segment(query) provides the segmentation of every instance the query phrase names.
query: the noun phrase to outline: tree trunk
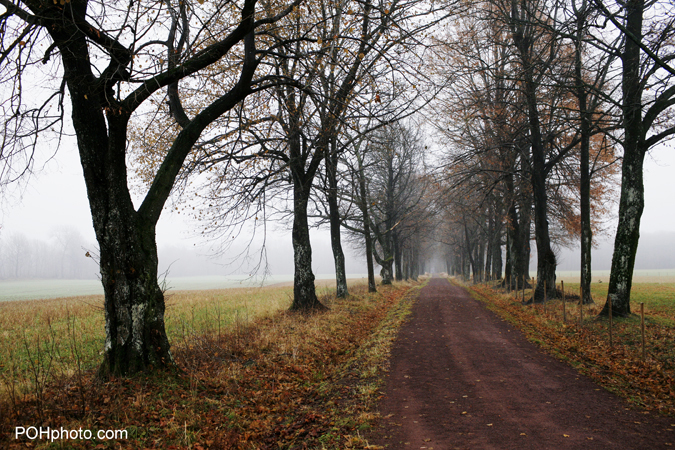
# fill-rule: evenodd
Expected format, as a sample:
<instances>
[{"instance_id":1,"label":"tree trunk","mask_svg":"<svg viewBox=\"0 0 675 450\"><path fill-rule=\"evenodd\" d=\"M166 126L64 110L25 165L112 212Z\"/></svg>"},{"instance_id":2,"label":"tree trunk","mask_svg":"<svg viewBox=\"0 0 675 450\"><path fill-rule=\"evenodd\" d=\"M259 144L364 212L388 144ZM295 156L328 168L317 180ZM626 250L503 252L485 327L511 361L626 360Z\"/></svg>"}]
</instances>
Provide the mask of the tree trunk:
<instances>
[{"instance_id":1,"label":"tree trunk","mask_svg":"<svg viewBox=\"0 0 675 450\"><path fill-rule=\"evenodd\" d=\"M104 360L98 373L103 376L132 374L147 368L158 368L170 366L173 362L164 322L165 304L163 294L158 284L157 275L158 260L155 239L154 225L140 223L129 201L125 208L117 198L110 203L110 207L96 215L95 227L100 249L100 267L105 296L105 318L106 338L104 350ZM107 192L111 199L117 193Z\"/></svg>"},{"instance_id":2,"label":"tree trunk","mask_svg":"<svg viewBox=\"0 0 675 450\"><path fill-rule=\"evenodd\" d=\"M590 204L590 181L589 158L589 135L584 133L589 133L590 131L586 120L582 118L582 132L580 159L581 157L580 172L581 170L580 191L581 239L581 267L580 284L583 304L594 304L591 294L591 284L592 274L591 267L592 245L591 211Z\"/></svg>"},{"instance_id":3,"label":"tree trunk","mask_svg":"<svg viewBox=\"0 0 675 450\"><path fill-rule=\"evenodd\" d=\"M476 283L476 264L474 258L474 253L473 248L474 246L471 241L466 220L464 220L465 244L465 265L468 269L465 269L465 279L469 279L472 278L474 283Z\"/></svg>"},{"instance_id":4,"label":"tree trunk","mask_svg":"<svg viewBox=\"0 0 675 450\"><path fill-rule=\"evenodd\" d=\"M383 224L387 231L381 232L378 224L370 223L371 228L374 232L374 234L378 241L382 250L382 256L381 258L373 245L373 255L378 264L382 267L380 273L382 280L382 285L391 285L394 274L393 269L394 257L391 226L387 223Z\"/></svg>"},{"instance_id":5,"label":"tree trunk","mask_svg":"<svg viewBox=\"0 0 675 450\"><path fill-rule=\"evenodd\" d=\"M380 275L382 279L382 285L391 285L393 280L393 258L387 258L389 259L379 261L380 267L381 265Z\"/></svg>"},{"instance_id":6,"label":"tree trunk","mask_svg":"<svg viewBox=\"0 0 675 450\"><path fill-rule=\"evenodd\" d=\"M409 273L410 263L409 256L408 252L404 249L401 251L402 269L402 280L408 281L409 277Z\"/></svg>"},{"instance_id":7,"label":"tree trunk","mask_svg":"<svg viewBox=\"0 0 675 450\"><path fill-rule=\"evenodd\" d=\"M402 263L403 265L402 256L402 250L400 240L397 232L392 231L392 238L394 253L395 275L396 281L403 281L403 270Z\"/></svg>"},{"instance_id":8,"label":"tree trunk","mask_svg":"<svg viewBox=\"0 0 675 450\"><path fill-rule=\"evenodd\" d=\"M608 293L608 298L612 296L612 313L619 316L627 316L631 314L630 297L635 260L638 246L640 221L644 206L643 164L644 154L639 152L631 153L624 151L622 170L622 180L619 210L619 221L615 239ZM608 304L606 303L601 314L608 315Z\"/></svg>"},{"instance_id":9,"label":"tree trunk","mask_svg":"<svg viewBox=\"0 0 675 450\"><path fill-rule=\"evenodd\" d=\"M373 244L368 223L368 218L364 222L366 246L366 257L368 277L368 292L377 292L375 278L374 274L373 251Z\"/></svg>"},{"instance_id":10,"label":"tree trunk","mask_svg":"<svg viewBox=\"0 0 675 450\"><path fill-rule=\"evenodd\" d=\"M373 254L373 243L370 228L370 220L368 208L368 201L366 183L362 160L360 153L356 152L358 167L358 176L359 192L360 198L358 203L363 217L363 222L366 251L366 257L368 277L368 292L377 292L374 273Z\"/></svg>"},{"instance_id":11,"label":"tree trunk","mask_svg":"<svg viewBox=\"0 0 675 450\"><path fill-rule=\"evenodd\" d=\"M171 367L173 363L164 323L164 297L157 280L158 259L155 241L155 219L139 213L134 209L127 184L126 155L128 114L109 110L107 116L92 92L94 83L89 64L85 42L72 38L63 57L65 74L73 106L72 114L95 233L100 249L100 271L105 297L104 304L106 336L102 363L99 369L100 376L133 374L146 369Z\"/></svg>"},{"instance_id":12,"label":"tree trunk","mask_svg":"<svg viewBox=\"0 0 675 450\"><path fill-rule=\"evenodd\" d=\"M471 279L471 263L469 255L466 249L467 248L465 248L462 253L462 261L461 259L462 267L461 266L462 275L463 279L467 281Z\"/></svg>"},{"instance_id":13,"label":"tree trunk","mask_svg":"<svg viewBox=\"0 0 675 450\"><path fill-rule=\"evenodd\" d=\"M336 275L336 296L339 298L345 298L348 294L345 263L345 258L341 243L341 221L339 209L338 196L337 170L338 158L335 139L333 137L326 159L326 170L328 185L326 192L329 208L330 227L331 243L334 260Z\"/></svg>"},{"instance_id":14,"label":"tree trunk","mask_svg":"<svg viewBox=\"0 0 675 450\"><path fill-rule=\"evenodd\" d=\"M484 279L486 282L492 280L492 258L494 253L493 248L495 241L494 237L495 221L495 211L491 208L489 209L488 226L488 232L486 237L487 241L485 257L484 274Z\"/></svg>"},{"instance_id":15,"label":"tree trunk","mask_svg":"<svg viewBox=\"0 0 675 450\"><path fill-rule=\"evenodd\" d=\"M95 114L87 113L86 118L76 105L73 114L74 123L78 132L78 143L95 231L100 250L100 271L105 297L104 303L106 336L103 362L99 370L99 376L132 374L147 369L173 366L173 362L164 323L164 297L157 280L158 257L155 241L155 221L144 217L135 211L126 183L127 178L125 160L126 133L127 119L120 116L108 118L109 133Z\"/></svg>"},{"instance_id":16,"label":"tree trunk","mask_svg":"<svg viewBox=\"0 0 675 450\"><path fill-rule=\"evenodd\" d=\"M640 221L644 206L643 163L645 154L644 143L645 133L642 120L642 85L640 81L640 45L630 38L626 38L622 55L623 75L622 85L623 93L623 119L625 134L623 145L624 151L620 202L619 207L619 221L616 233L607 300L601 314L608 315L608 300L612 297L612 313L620 316L627 316L631 313L630 296L635 259L638 246ZM637 39L641 41L644 1L634 0L626 3L626 29Z\"/></svg>"},{"instance_id":17,"label":"tree trunk","mask_svg":"<svg viewBox=\"0 0 675 450\"><path fill-rule=\"evenodd\" d=\"M311 161L310 168L306 170L305 161L302 157L303 152L300 134L299 117L294 114L290 114L290 121L289 131L287 132L290 158L289 167L293 184L294 193L293 202L293 219L292 239L294 254L294 296L290 311L296 311L307 312L325 309L316 296L313 270L312 269L312 255L307 212L308 204L318 159ZM289 96L288 101L292 103L293 108L289 108L289 112L294 110L294 99Z\"/></svg>"},{"instance_id":18,"label":"tree trunk","mask_svg":"<svg viewBox=\"0 0 675 450\"><path fill-rule=\"evenodd\" d=\"M502 278L503 264L502 254L501 237L498 233L495 237L495 245L493 246L492 269L492 278L495 280L499 280Z\"/></svg>"},{"instance_id":19,"label":"tree trunk","mask_svg":"<svg viewBox=\"0 0 675 450\"><path fill-rule=\"evenodd\" d=\"M529 270L531 254L531 247L530 243L531 239L531 229L532 217L531 213L532 209L532 198L528 194L523 197L520 214L520 226L519 230L520 234L520 243L521 247L519 250L519 273L526 278L524 279L527 281L531 280Z\"/></svg>"},{"instance_id":20,"label":"tree trunk","mask_svg":"<svg viewBox=\"0 0 675 450\"><path fill-rule=\"evenodd\" d=\"M494 280L502 280L502 271L503 267L502 254L503 212L501 205L498 205L495 209L494 229L491 238L492 243L491 248L491 278Z\"/></svg>"},{"instance_id":21,"label":"tree trunk","mask_svg":"<svg viewBox=\"0 0 675 450\"><path fill-rule=\"evenodd\" d=\"M523 288L523 279L528 279L529 259L529 241L525 242L523 237L527 234L523 232L523 227L529 227L529 222L523 223L523 218L527 219L526 209L521 206L521 216L520 220L514 204L509 207L507 219L508 220L507 235L507 276L505 279L505 283L510 290L517 290Z\"/></svg>"},{"instance_id":22,"label":"tree trunk","mask_svg":"<svg viewBox=\"0 0 675 450\"><path fill-rule=\"evenodd\" d=\"M511 236L512 232L510 230L511 228L509 224L507 224L506 237L505 254L506 260L504 274L504 278L502 286L510 290L512 283L512 263L513 259L512 254Z\"/></svg>"},{"instance_id":23,"label":"tree trunk","mask_svg":"<svg viewBox=\"0 0 675 450\"><path fill-rule=\"evenodd\" d=\"M551 247L547 216L547 203L546 182L543 170L543 154L539 157L532 157L535 161L532 176L532 181L534 194L535 226L535 236L537 248L537 283L533 300L536 302L543 302L545 297L549 299L556 297L555 284L556 277L555 272L557 263L555 255Z\"/></svg>"},{"instance_id":24,"label":"tree trunk","mask_svg":"<svg viewBox=\"0 0 675 450\"><path fill-rule=\"evenodd\" d=\"M485 242L484 238L479 238L480 242L475 246L476 252L476 256L475 260L478 273L478 283L481 283L485 281L485 269L484 271L485 263Z\"/></svg>"},{"instance_id":25,"label":"tree trunk","mask_svg":"<svg viewBox=\"0 0 675 450\"><path fill-rule=\"evenodd\" d=\"M592 237L590 200L590 180L591 176L589 167L590 153L590 137L591 129L590 118L587 106L587 94L582 72L583 68L582 64L583 44L584 33L586 28L586 16L587 6L584 1L577 14L577 25L575 43L575 63L576 93L579 106L580 130L581 139L580 144L580 210L581 232L581 268L580 283L582 300L582 304L593 304L590 288L592 276L591 269Z\"/></svg>"},{"instance_id":26,"label":"tree trunk","mask_svg":"<svg viewBox=\"0 0 675 450\"><path fill-rule=\"evenodd\" d=\"M419 253L417 245L412 247L411 254L412 252L411 258L412 262L411 273L411 277L414 281L418 281L418 277L420 273L420 268Z\"/></svg>"},{"instance_id":27,"label":"tree trunk","mask_svg":"<svg viewBox=\"0 0 675 450\"><path fill-rule=\"evenodd\" d=\"M374 230L382 251L382 257L379 256L374 245L373 248L373 255L378 264L381 266L380 274L382 279L381 285L391 285L393 280L393 268L394 260L392 248L390 226L384 234L380 232L377 225L371 223L371 226Z\"/></svg>"},{"instance_id":28,"label":"tree trunk","mask_svg":"<svg viewBox=\"0 0 675 450\"><path fill-rule=\"evenodd\" d=\"M529 44L529 38L524 37L521 30L514 33L514 41L520 53L523 70L525 98L527 103L530 135L532 169L531 178L534 206L535 237L537 248L537 284L533 298L535 302L543 301L545 297L552 298L556 297L555 282L556 258L551 246L548 221L547 217L548 199L546 188L546 182L547 174L544 143L542 139L537 97Z\"/></svg>"},{"instance_id":29,"label":"tree trunk","mask_svg":"<svg viewBox=\"0 0 675 450\"><path fill-rule=\"evenodd\" d=\"M299 185L299 183L294 183L294 217L292 234L292 238L294 253L294 298L290 309L293 311L303 311L321 310L326 308L317 300L315 289L315 277L312 270L312 251L311 247L307 214L307 208L311 183L307 186Z\"/></svg>"}]
</instances>

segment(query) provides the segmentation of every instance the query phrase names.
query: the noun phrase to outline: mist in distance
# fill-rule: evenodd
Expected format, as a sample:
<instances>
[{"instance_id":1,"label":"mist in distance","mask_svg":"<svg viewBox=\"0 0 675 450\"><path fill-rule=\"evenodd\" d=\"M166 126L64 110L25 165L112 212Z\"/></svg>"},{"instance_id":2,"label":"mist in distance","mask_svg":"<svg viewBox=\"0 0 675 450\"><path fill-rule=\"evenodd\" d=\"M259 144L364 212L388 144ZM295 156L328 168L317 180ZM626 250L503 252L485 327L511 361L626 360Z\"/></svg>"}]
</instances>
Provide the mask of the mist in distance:
<instances>
[{"instance_id":1,"label":"mist in distance","mask_svg":"<svg viewBox=\"0 0 675 450\"><path fill-rule=\"evenodd\" d=\"M75 227L61 226L53 229L48 238L38 239L19 232L6 233L0 236L0 280L61 279L98 279L97 246L94 241L87 241ZM245 241L235 243L223 255L215 255L213 250L204 245L168 244L159 246L159 273L167 277L228 276L232 275L255 276L269 275L280 276L293 275L293 253L290 233L275 232L268 235L261 262L261 242L254 242L247 250ZM636 270L675 269L675 232L663 232L642 233L636 261ZM324 230L313 230L312 241L314 274L334 274L334 265L328 232ZM593 252L593 270L610 270L613 247L613 238L609 237L599 241ZM558 271L579 271L580 252L578 248L561 248L558 255ZM346 246L347 274L362 274L366 272L365 259L361 251ZM531 270L536 264L536 247L532 245ZM445 268L433 267L439 271ZM430 261L435 255L429 255Z\"/></svg>"},{"instance_id":2,"label":"mist in distance","mask_svg":"<svg viewBox=\"0 0 675 450\"><path fill-rule=\"evenodd\" d=\"M96 241L89 241L74 227L62 226L53 229L49 236L41 239L19 232L4 233L0 237L0 280L63 279L99 279L97 260L98 254ZM293 253L290 233L273 233L268 236L263 249L261 241L254 241L250 246L242 239L220 255L205 245L190 245L185 243L158 245L160 277L186 277L242 275L246 276L293 275ZM312 241L314 274L334 274L334 266L328 231L313 230ZM346 248L347 272L353 274L366 273L365 259L356 251Z\"/></svg>"}]
</instances>

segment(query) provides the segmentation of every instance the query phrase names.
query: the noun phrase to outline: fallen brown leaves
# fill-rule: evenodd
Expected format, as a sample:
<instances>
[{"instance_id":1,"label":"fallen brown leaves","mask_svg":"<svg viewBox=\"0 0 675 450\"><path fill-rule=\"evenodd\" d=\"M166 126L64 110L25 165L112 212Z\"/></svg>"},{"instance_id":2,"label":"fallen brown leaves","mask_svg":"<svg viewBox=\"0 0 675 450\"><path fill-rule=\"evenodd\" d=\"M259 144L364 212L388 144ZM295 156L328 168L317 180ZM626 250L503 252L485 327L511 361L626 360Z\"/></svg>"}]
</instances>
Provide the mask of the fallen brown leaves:
<instances>
[{"instance_id":1,"label":"fallen brown leaves","mask_svg":"<svg viewBox=\"0 0 675 450\"><path fill-rule=\"evenodd\" d=\"M475 298L486 303L488 307L523 331L528 339L541 345L546 351L567 362L605 388L623 397L631 403L647 410L657 411L662 414L675 415L675 327L661 320L647 320L646 335L646 358L642 360L642 351L639 316L623 319L614 319L612 347L609 342L608 319L598 317L601 304L584 310L585 321L579 324L578 303L567 303L567 322L562 321L562 303L558 300L549 302L544 310L543 305L525 306L511 297L497 292L489 286L479 285L469 287Z\"/></svg>"},{"instance_id":2,"label":"fallen brown leaves","mask_svg":"<svg viewBox=\"0 0 675 450\"><path fill-rule=\"evenodd\" d=\"M379 372L386 359L387 345L381 336L395 333L393 324L382 332L382 324L391 322L392 311L400 311L403 298L412 285L399 284L389 288L381 288L378 294L367 294L363 288L348 300L323 299L330 305L330 311L312 315L282 313L255 321L248 326L215 335L196 335L172 349L181 373L115 379L102 383L95 380L92 373L85 374L86 380L63 379L51 386L39 409L31 399L14 408L0 407L0 447L47 447L48 441L15 439L14 430L16 426L100 430L128 430L129 438L123 441L73 440L66 441L69 448L207 448L245 449L302 448L366 448L367 443L360 438L360 431L368 429L376 416L370 409L379 395Z\"/></svg>"}]
</instances>

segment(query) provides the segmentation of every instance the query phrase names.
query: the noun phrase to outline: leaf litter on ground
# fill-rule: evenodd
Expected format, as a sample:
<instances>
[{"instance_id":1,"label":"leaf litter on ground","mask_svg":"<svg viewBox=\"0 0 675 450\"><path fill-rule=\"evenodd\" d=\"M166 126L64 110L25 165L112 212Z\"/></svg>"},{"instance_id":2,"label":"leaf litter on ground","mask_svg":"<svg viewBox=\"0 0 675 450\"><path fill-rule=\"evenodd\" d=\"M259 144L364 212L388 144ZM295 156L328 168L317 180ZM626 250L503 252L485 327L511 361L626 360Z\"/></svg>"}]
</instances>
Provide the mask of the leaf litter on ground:
<instances>
[{"instance_id":1,"label":"leaf litter on ground","mask_svg":"<svg viewBox=\"0 0 675 450\"><path fill-rule=\"evenodd\" d=\"M400 283L390 287L380 287L378 294L368 294L364 286L353 287L349 299L339 300L327 295L322 299L331 308L326 312L306 315L282 311L218 333L197 333L175 344L173 350L178 368L177 373L160 373L99 381L91 370L79 377L65 376L51 382L40 402L29 394L12 406L3 398L0 405L0 425L5 432L0 437L2 448L51 448L48 440L14 439L15 426L38 426L74 430L126 430L129 438L123 441L70 440L53 443L71 448L215 448L233 449L372 448L360 434L370 428L378 417L375 408L390 347L398 328L409 311L416 291L414 283Z\"/></svg>"}]
</instances>

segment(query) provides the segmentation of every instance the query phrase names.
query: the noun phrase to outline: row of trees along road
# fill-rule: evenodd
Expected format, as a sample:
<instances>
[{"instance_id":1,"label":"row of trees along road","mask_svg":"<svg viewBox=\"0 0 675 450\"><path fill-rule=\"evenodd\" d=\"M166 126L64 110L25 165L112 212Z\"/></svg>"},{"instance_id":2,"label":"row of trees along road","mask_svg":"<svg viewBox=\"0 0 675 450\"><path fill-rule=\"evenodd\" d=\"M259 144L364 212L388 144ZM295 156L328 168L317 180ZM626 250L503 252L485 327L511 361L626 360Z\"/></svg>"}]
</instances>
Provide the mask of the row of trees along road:
<instances>
[{"instance_id":1,"label":"row of trees along road","mask_svg":"<svg viewBox=\"0 0 675 450\"><path fill-rule=\"evenodd\" d=\"M323 2L301 5L285 18L282 25L260 37L274 47L274 54L265 61L269 79L281 81L250 96L228 115L221 116L198 144L193 159L184 172L185 177L202 176L207 180L199 186L197 195L208 199L208 208L200 212L206 223L204 231L210 235L235 236L250 219L264 228L268 218L275 215L291 216L294 254L294 289L293 310L323 309L315 293L309 232L310 218L319 216L330 224L332 247L335 261L338 297L348 294L344 258L340 236L341 225L339 180L343 178L343 158L354 138L409 114L427 93L408 80L419 78L415 69L423 61L409 49L422 47L419 41L434 22L435 11L415 1L378 4L369 1L363 3L341 2ZM140 159L145 163L151 158L154 167L162 161L162 149L175 131L151 118L137 129ZM215 73L185 99L184 104L205 102L202 98L217 90L218 77ZM141 174L149 181L153 170Z\"/></svg>"},{"instance_id":2,"label":"row of trees along road","mask_svg":"<svg viewBox=\"0 0 675 450\"><path fill-rule=\"evenodd\" d=\"M372 257L381 267L382 284L391 284L393 279L399 280L411 278L417 280L418 275L424 272L423 265L433 244L429 236L434 227L433 221L435 207L429 187L429 179L424 163L425 148L419 129L408 123L394 122L353 141L354 148L345 162L348 172L341 196L347 199L346 207L342 214L344 227L349 230L352 239L365 244L369 275L369 287L372 292L375 288Z\"/></svg>"},{"instance_id":3,"label":"row of trees along road","mask_svg":"<svg viewBox=\"0 0 675 450\"><path fill-rule=\"evenodd\" d=\"M564 245L574 239L581 239L582 301L590 303L590 258L593 229L597 230L615 187L613 173L619 170L617 159L621 159L619 218L609 288L615 314L630 315L630 289L643 204L642 164L647 150L675 134L672 109L675 102L673 28L675 15L666 2L629 2L609 6L598 0L573 0L565 2L488 0L474 4L474 8L448 27L436 46L435 71L451 83L435 105L433 123L449 150L439 175L440 184L446 191L446 229L439 236L453 246L458 272L467 273L470 265L477 280L499 272L499 260L486 248L506 244L506 286L517 289L528 276L530 220L532 224L537 248L537 284L533 301L556 297L554 244Z\"/></svg>"},{"instance_id":4,"label":"row of trees along road","mask_svg":"<svg viewBox=\"0 0 675 450\"><path fill-rule=\"evenodd\" d=\"M126 4L104 1L0 0L2 109L4 119L1 180L4 187L31 173L39 143L74 129L100 253L100 269L105 295L105 349L100 374L127 374L150 368L171 367L173 362L164 326L164 296L158 285L155 226L172 191L189 186L191 175L204 178L216 212L228 213L229 225L253 216L271 197L284 196L284 182L292 185L293 236L296 271L293 310L321 309L314 290L306 211L317 172L325 166L332 215L336 214L334 181L340 149L336 135L363 119L359 104L374 102L387 107L387 121L410 108L407 71L420 60L404 57L444 11L421 1L306 3L301 0L283 3L251 0L214 2L190 1L137 1ZM143 166L140 171L148 184L137 207L131 200L127 161ZM147 118L165 128L145 141L130 142ZM340 296L347 294L343 268L338 268ZM336 261L340 259L339 241L334 242ZM212 225L224 229L214 216Z\"/></svg>"},{"instance_id":5,"label":"row of trees along road","mask_svg":"<svg viewBox=\"0 0 675 450\"><path fill-rule=\"evenodd\" d=\"M629 1L609 6L598 0L488 0L479 2L367 1L272 2L252 0L212 2L174 1L117 3L105 1L1 0L0 86L3 124L0 182L4 188L30 174L39 144L74 130L100 252L100 270L105 293L105 347L101 375L129 373L174 365L164 327L164 296L158 285L155 226L171 194L198 210L205 223L203 231L227 243L248 226L264 233L268 219L292 220L295 272L293 310L323 309L315 294L308 229L313 220L330 223L339 297L347 294L340 228L347 229L381 265L383 280L416 276L434 240L453 245L456 267L477 279L498 278L506 266L505 284L515 289L526 275L532 225L538 253L535 301L555 296L555 244L582 237L583 299L589 300L591 231L597 229L611 190L617 150L623 150L619 221L609 290L617 314L630 313L630 287L643 202L642 163L647 150L675 133L671 117L675 94L673 61L673 12L666 2ZM431 119L448 151L433 176L425 168L422 141L408 117L435 98ZM128 178L139 180L140 202L133 204ZM375 290L373 262L369 263L369 286ZM506 261L502 261L501 246L506 245Z\"/></svg>"}]
</instances>

